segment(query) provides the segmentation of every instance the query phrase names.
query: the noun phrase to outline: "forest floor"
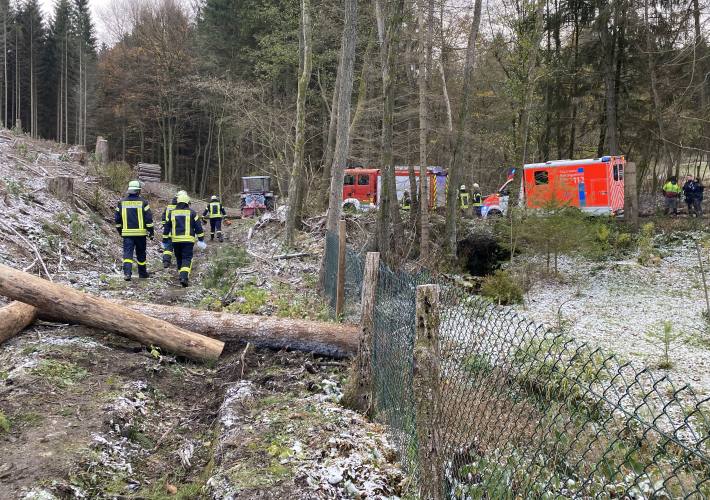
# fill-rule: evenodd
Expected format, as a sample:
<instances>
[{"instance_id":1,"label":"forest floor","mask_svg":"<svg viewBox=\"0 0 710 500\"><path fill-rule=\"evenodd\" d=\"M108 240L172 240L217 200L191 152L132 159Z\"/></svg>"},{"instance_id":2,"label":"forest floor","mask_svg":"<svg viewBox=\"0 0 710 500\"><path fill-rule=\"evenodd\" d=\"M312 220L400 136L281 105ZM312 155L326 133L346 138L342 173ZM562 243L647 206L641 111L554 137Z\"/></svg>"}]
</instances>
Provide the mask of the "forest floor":
<instances>
[{"instance_id":1,"label":"forest floor","mask_svg":"<svg viewBox=\"0 0 710 500\"><path fill-rule=\"evenodd\" d=\"M255 349L249 345L225 352L217 363L206 366L160 353L113 334L81 326L40 322L0 347L0 499L105 498L390 498L402 495L408 486L383 428L338 404L349 364L304 353ZM101 173L69 160L66 150L54 144L17 137L6 131L0 134L0 204L13 230L4 230L0 243L0 262L42 274L34 252L36 246L54 280L96 295L241 312L327 320L327 311L314 291L322 234L303 234L297 243L310 255L299 259L271 260L280 251L281 223L234 220L226 229L224 244L209 242L206 254L196 253L190 289L180 288L175 269L162 270L159 242L149 242L149 279L124 282L120 272L121 242L113 227L113 207L119 195L99 182ZM76 208L70 207L46 192L45 176L68 175L75 176ZM158 185L146 189L155 217L159 217L174 188Z\"/></svg>"}]
</instances>

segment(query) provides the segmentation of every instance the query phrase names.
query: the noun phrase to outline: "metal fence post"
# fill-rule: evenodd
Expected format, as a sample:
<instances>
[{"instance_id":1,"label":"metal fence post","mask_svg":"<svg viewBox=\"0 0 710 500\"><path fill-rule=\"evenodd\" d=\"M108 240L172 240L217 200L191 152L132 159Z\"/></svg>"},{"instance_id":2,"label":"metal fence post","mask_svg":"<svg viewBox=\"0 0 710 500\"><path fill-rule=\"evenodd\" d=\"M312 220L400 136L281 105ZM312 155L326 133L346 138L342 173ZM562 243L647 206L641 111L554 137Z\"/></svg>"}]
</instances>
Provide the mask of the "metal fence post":
<instances>
[{"instance_id":1,"label":"metal fence post","mask_svg":"<svg viewBox=\"0 0 710 500\"><path fill-rule=\"evenodd\" d=\"M416 428L418 443L418 462L420 474L419 490L422 498L437 500L443 499L444 479L441 456L439 423L440 381L439 325L440 321L439 300L439 285L423 285L416 288L416 333L414 349L414 365L413 386L416 409Z\"/></svg>"},{"instance_id":2,"label":"metal fence post","mask_svg":"<svg viewBox=\"0 0 710 500\"><path fill-rule=\"evenodd\" d=\"M339 229L338 264L337 275L336 298L336 305L335 310L336 318L340 318L343 312L344 304L345 280L346 239L346 224L344 220L339 221Z\"/></svg>"}]
</instances>

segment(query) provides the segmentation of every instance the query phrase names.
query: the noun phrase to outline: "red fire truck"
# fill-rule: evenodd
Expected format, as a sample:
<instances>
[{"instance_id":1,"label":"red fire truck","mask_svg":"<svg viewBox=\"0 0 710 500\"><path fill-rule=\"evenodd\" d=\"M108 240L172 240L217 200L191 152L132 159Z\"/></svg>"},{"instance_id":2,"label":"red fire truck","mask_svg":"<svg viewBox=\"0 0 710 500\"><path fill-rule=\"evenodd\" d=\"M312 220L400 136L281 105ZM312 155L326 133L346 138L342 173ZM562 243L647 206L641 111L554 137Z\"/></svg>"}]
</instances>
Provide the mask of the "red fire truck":
<instances>
[{"instance_id":1,"label":"red fire truck","mask_svg":"<svg viewBox=\"0 0 710 500\"><path fill-rule=\"evenodd\" d=\"M343 193L343 205L344 209L367 210L378 207L381 195L381 170L376 168L354 168L345 170ZM429 207L435 207L441 204L444 191L441 187L442 183L441 178L445 179L445 173L437 167L428 167L428 173ZM395 167L395 177L398 202L402 199L404 192L410 190L409 174L408 167ZM417 167L414 174L418 187L419 172Z\"/></svg>"},{"instance_id":2,"label":"red fire truck","mask_svg":"<svg viewBox=\"0 0 710 500\"><path fill-rule=\"evenodd\" d=\"M576 160L562 160L528 164L523 166L522 193L525 206L529 208L543 208L551 203L572 206L592 215L615 215L623 212L624 202L624 172L625 160L624 156L606 156L599 158ZM509 198L508 189L513 179L509 179L497 192L484 198L483 216L501 215L507 212Z\"/></svg>"}]
</instances>

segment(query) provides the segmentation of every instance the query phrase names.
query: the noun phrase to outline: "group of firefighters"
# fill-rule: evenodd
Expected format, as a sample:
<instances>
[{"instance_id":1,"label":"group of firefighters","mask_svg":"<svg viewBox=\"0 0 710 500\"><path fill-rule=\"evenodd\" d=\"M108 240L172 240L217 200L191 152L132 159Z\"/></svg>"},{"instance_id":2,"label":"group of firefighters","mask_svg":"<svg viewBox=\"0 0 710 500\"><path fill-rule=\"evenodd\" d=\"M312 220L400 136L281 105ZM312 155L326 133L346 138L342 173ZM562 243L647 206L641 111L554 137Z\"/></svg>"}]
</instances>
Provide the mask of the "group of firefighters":
<instances>
[{"instance_id":1,"label":"group of firefighters","mask_svg":"<svg viewBox=\"0 0 710 500\"><path fill-rule=\"evenodd\" d=\"M222 242L223 238L221 225L226 213L217 195L212 196L201 218L191 207L191 200L188 194L181 189L167 206L162 217L162 226L163 268L169 268L174 255L181 285L187 288L192 267L193 253L195 242L200 250L206 250L202 220L208 218L210 222L210 239ZM155 229L152 213L148 201L141 197L142 184L138 181L131 181L128 186L126 197L120 200L116 208L115 217L115 225L117 232L123 237L123 272L126 282L131 280L134 261L137 266L139 278L148 278L147 263L147 238L155 238Z\"/></svg>"},{"instance_id":2,"label":"group of firefighters","mask_svg":"<svg viewBox=\"0 0 710 500\"><path fill-rule=\"evenodd\" d=\"M694 215L697 217L702 217L702 203L704 195L704 187L700 179L696 177L687 176L682 187L680 185L676 176L671 176L663 186L662 191L665 200L664 215L670 214L677 215L679 202L682 194L688 207L688 216Z\"/></svg>"},{"instance_id":3,"label":"group of firefighters","mask_svg":"<svg viewBox=\"0 0 710 500\"><path fill-rule=\"evenodd\" d=\"M458 196L459 208L463 213L468 213L469 208L473 207L476 217L482 217L483 197L479 184L475 183L473 185L473 191L469 193L465 185L460 185ZM404 191L401 201L401 208L404 210L411 210L411 197L409 191Z\"/></svg>"}]
</instances>

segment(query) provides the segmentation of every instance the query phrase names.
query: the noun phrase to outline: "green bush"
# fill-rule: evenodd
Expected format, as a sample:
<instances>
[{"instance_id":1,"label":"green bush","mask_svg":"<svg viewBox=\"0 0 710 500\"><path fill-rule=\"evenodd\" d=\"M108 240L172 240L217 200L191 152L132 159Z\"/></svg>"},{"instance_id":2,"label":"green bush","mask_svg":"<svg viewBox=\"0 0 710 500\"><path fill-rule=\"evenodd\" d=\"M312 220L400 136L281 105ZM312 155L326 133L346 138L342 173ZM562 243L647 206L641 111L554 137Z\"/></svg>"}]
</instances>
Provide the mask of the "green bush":
<instances>
[{"instance_id":1,"label":"green bush","mask_svg":"<svg viewBox=\"0 0 710 500\"><path fill-rule=\"evenodd\" d=\"M134 176L134 172L131 166L125 162L111 162L101 168L99 172L103 179L103 182L106 187L116 192L123 192L125 191L130 180L132 180Z\"/></svg>"},{"instance_id":2,"label":"green bush","mask_svg":"<svg viewBox=\"0 0 710 500\"><path fill-rule=\"evenodd\" d=\"M250 263L250 258L245 249L239 246L221 246L212 256L208 267L203 278L203 283L206 288L218 290L222 293L228 292L232 285L233 280L232 271L244 267Z\"/></svg>"},{"instance_id":3,"label":"green bush","mask_svg":"<svg viewBox=\"0 0 710 500\"><path fill-rule=\"evenodd\" d=\"M497 303L502 305L523 303L523 291L521 287L512 277L507 271L497 270L494 274L486 277L483 281L481 289L481 294Z\"/></svg>"},{"instance_id":4,"label":"green bush","mask_svg":"<svg viewBox=\"0 0 710 500\"><path fill-rule=\"evenodd\" d=\"M236 293L236 297L235 301L228 305L226 309L227 311L242 314L256 314L266 304L269 297L268 292L254 285L248 285Z\"/></svg>"}]
</instances>

